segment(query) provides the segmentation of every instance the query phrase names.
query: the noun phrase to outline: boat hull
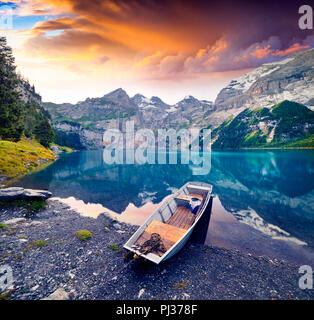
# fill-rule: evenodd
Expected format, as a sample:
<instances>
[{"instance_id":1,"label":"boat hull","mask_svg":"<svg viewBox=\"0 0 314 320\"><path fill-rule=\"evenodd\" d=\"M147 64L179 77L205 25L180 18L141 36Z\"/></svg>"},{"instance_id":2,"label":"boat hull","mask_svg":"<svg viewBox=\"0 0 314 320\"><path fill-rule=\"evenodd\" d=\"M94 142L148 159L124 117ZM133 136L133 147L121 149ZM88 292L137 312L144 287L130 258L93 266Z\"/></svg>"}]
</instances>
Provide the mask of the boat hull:
<instances>
[{"instance_id":1,"label":"boat hull","mask_svg":"<svg viewBox=\"0 0 314 320\"><path fill-rule=\"evenodd\" d=\"M205 213L211 210L210 200L211 196L212 186L208 184L204 183L196 182L188 182L182 187L174 194L170 198L156 210L152 214L139 228L131 237L124 246L124 248L156 264L158 264L169 259L179 252L184 246L187 242L191 236L197 224ZM191 226L186 232L165 254L160 257L155 254L151 253L145 254L140 253L134 246L135 241L139 238L139 236L143 233L153 220L158 220L162 222L166 222L171 216L171 207L173 201L177 196L187 194L186 189L193 190L196 192L201 192L205 195L202 206L194 222Z\"/></svg>"}]
</instances>

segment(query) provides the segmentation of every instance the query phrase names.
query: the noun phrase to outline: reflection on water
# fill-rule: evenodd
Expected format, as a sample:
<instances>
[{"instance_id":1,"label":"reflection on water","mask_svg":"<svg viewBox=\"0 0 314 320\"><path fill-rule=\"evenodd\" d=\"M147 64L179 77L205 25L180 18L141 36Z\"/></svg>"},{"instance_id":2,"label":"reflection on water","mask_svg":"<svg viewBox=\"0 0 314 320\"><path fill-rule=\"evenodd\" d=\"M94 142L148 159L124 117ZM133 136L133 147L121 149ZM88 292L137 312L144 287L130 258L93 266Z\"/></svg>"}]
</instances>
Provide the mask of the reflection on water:
<instances>
[{"instance_id":1,"label":"reflection on water","mask_svg":"<svg viewBox=\"0 0 314 320\"><path fill-rule=\"evenodd\" d=\"M271 258L276 258L300 264L308 264L312 265L314 261L314 252L306 247L301 247L296 240L288 236L278 239L278 235L274 233L269 236L269 232L260 232L264 229L253 228L248 224L243 223L237 219L234 215L226 210L223 206L218 197L215 197L213 203L212 216L210 222L205 243L209 245L218 246L230 249L237 249L245 253L250 253L258 256L265 255Z\"/></svg>"},{"instance_id":2,"label":"reflection on water","mask_svg":"<svg viewBox=\"0 0 314 320\"><path fill-rule=\"evenodd\" d=\"M275 239L293 240L295 244L307 244L305 248L314 249L314 152L310 150L304 151L270 151L260 150L258 151L223 152L213 152L212 157L211 171L208 175L198 176L193 175L190 167L186 165L108 165L102 162L102 151L86 151L63 155L58 161L40 172L27 176L14 184L26 187L49 189L55 196L63 198L74 197L88 203L98 204L108 210L121 214L120 219L128 220L138 224L157 207L162 200L189 180L201 181L213 184L213 191L216 196L213 206L213 213L206 242L210 243L219 238L222 245L227 247L241 239L238 248L242 249L242 236L248 237L246 230L253 230L264 236L254 245L260 248L269 240L268 245ZM219 213L223 209L228 216L224 222L220 221ZM220 232L219 237L217 231L223 222L224 229ZM231 227L235 238L229 235Z\"/></svg>"},{"instance_id":3,"label":"reflection on water","mask_svg":"<svg viewBox=\"0 0 314 320\"><path fill-rule=\"evenodd\" d=\"M109 209L100 204L90 203L84 203L84 201L75 199L74 197L64 198L55 197L50 200L56 200L60 201L69 206L74 210L81 214L82 216L91 217L96 219L100 214L104 213L108 215L112 218L116 220L134 225L141 225L162 203L170 196L166 196L161 203L155 204L151 202L145 203L142 207L138 208L131 202L124 211L120 214L114 211Z\"/></svg>"}]
</instances>

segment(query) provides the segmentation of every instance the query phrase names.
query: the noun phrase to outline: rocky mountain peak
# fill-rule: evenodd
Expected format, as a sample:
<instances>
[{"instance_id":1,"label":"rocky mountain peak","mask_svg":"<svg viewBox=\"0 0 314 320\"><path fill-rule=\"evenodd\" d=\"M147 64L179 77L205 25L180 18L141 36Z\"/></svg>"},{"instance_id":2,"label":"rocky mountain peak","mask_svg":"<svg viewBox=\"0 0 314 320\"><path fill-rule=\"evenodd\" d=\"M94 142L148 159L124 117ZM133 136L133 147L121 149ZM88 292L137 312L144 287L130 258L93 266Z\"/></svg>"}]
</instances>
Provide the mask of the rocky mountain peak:
<instances>
[{"instance_id":1,"label":"rocky mountain peak","mask_svg":"<svg viewBox=\"0 0 314 320\"><path fill-rule=\"evenodd\" d=\"M105 95L104 94L104 98L111 99L109 100L115 101L121 99L130 99L127 93L121 88L119 88L115 90Z\"/></svg>"},{"instance_id":2,"label":"rocky mountain peak","mask_svg":"<svg viewBox=\"0 0 314 320\"><path fill-rule=\"evenodd\" d=\"M154 96L150 99L153 104L162 106L162 107L166 106L170 106L168 105L164 102L158 97L156 96Z\"/></svg>"},{"instance_id":3,"label":"rocky mountain peak","mask_svg":"<svg viewBox=\"0 0 314 320\"><path fill-rule=\"evenodd\" d=\"M184 97L181 101L191 102L196 101L198 100L196 99L192 96L190 95L188 95Z\"/></svg>"},{"instance_id":4,"label":"rocky mountain peak","mask_svg":"<svg viewBox=\"0 0 314 320\"><path fill-rule=\"evenodd\" d=\"M228 86L221 90L216 99L215 104L218 110L225 110L241 108L251 108L268 107L281 101L287 99L301 103L305 103L314 97L314 92L313 88L314 82L314 49L298 52L275 62L263 64L263 65L237 79L231 81Z\"/></svg>"}]
</instances>

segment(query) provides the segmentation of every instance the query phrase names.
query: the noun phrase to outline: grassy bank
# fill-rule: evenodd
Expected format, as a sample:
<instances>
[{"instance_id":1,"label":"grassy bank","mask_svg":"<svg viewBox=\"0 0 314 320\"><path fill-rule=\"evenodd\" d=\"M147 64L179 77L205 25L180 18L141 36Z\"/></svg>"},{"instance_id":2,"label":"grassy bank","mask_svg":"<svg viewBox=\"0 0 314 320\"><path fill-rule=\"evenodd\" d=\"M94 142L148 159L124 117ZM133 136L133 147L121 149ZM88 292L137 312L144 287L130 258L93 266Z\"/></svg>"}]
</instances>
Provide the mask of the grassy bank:
<instances>
[{"instance_id":1,"label":"grassy bank","mask_svg":"<svg viewBox=\"0 0 314 320\"><path fill-rule=\"evenodd\" d=\"M55 144L55 143L51 145L51 148L54 147L58 148L60 152L71 153L69 152L74 152L75 150L69 147L65 146L61 146L57 144Z\"/></svg>"},{"instance_id":2,"label":"grassy bank","mask_svg":"<svg viewBox=\"0 0 314 320\"><path fill-rule=\"evenodd\" d=\"M52 151L44 147L39 143L35 140L29 140L23 137L19 142L15 142L0 140L0 177L7 179L12 179L26 174L30 172L33 172L54 161L56 157Z\"/></svg>"}]
</instances>

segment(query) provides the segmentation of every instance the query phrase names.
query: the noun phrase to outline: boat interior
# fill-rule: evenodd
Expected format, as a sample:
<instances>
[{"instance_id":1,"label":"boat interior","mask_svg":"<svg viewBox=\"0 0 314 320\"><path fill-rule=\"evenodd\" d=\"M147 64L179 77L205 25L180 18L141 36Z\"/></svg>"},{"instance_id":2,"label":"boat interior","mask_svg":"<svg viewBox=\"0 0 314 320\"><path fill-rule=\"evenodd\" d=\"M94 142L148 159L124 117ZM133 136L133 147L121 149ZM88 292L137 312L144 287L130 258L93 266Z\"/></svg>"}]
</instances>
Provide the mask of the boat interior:
<instances>
[{"instance_id":1,"label":"boat interior","mask_svg":"<svg viewBox=\"0 0 314 320\"><path fill-rule=\"evenodd\" d=\"M160 235L163 246L167 251L185 235L188 230L193 224L197 218L203 207L204 201L208 192L208 188L188 184L182 188L172 197L167 201L156 211L154 213L138 231L138 235L135 238L133 244L132 243L133 248L140 248L151 239L152 234L156 234ZM190 199L199 200L199 206L196 212L194 214L190 207ZM157 250L149 252L160 257L164 255L165 252Z\"/></svg>"}]
</instances>

